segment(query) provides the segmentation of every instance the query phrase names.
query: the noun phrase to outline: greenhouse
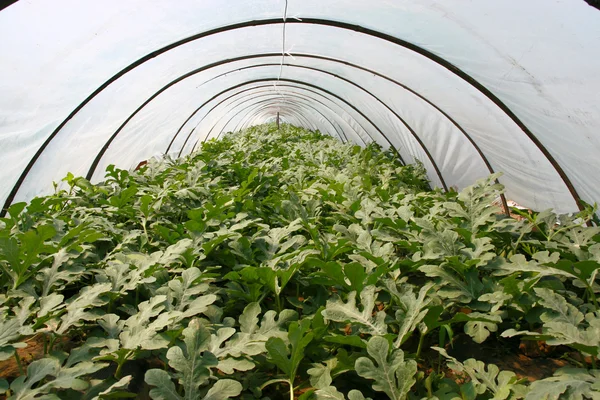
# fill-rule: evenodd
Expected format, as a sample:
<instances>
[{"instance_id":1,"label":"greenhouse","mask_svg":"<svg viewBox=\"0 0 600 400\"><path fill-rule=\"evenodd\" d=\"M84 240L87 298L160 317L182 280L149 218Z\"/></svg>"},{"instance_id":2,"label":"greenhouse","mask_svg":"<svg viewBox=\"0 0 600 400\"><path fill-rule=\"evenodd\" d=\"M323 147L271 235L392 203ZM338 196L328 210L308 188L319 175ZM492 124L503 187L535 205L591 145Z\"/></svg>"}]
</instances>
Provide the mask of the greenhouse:
<instances>
[{"instance_id":1,"label":"greenhouse","mask_svg":"<svg viewBox=\"0 0 600 400\"><path fill-rule=\"evenodd\" d=\"M360 399L600 399L600 287L597 280L600 264L600 6L596 0L525 1L395 0L228 0L129 1L21 0L0 6L0 293L0 399Z\"/></svg>"}]
</instances>

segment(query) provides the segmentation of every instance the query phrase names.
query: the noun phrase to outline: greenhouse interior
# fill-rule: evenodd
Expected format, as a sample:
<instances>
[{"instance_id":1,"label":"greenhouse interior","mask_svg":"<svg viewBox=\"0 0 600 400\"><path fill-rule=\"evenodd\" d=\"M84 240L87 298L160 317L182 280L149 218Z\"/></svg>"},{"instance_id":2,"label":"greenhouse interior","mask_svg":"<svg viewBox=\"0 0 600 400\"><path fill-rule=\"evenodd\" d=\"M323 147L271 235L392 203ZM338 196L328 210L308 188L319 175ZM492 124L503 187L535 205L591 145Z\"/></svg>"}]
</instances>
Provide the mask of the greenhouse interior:
<instances>
[{"instance_id":1,"label":"greenhouse interior","mask_svg":"<svg viewBox=\"0 0 600 400\"><path fill-rule=\"evenodd\" d=\"M105 0L10 0L0 7L0 400L83 399L223 400L228 399L559 400L600 399L600 140L600 2L596 0L251 0Z\"/></svg>"}]
</instances>

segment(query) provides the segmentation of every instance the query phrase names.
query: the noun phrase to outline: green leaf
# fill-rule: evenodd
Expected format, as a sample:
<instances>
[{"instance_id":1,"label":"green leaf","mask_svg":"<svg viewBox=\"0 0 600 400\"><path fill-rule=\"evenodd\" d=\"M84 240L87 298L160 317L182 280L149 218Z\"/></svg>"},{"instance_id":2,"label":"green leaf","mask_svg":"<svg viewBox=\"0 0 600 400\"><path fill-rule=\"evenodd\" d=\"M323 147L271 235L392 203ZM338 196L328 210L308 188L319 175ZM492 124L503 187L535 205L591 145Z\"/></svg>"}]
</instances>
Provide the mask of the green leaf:
<instances>
[{"instance_id":1,"label":"green leaf","mask_svg":"<svg viewBox=\"0 0 600 400\"><path fill-rule=\"evenodd\" d=\"M479 180L473 185L462 190L458 196L459 202L444 203L444 207L449 211L449 216L458 217L465 221L463 224L473 233L478 232L479 228L495 220L494 214L498 213L499 209L491 204L503 190L502 186L494 182L502 175L500 174L493 174L486 178Z\"/></svg>"},{"instance_id":2,"label":"green leaf","mask_svg":"<svg viewBox=\"0 0 600 400\"><path fill-rule=\"evenodd\" d=\"M292 386L295 378L297 369L304 356L304 349L313 340L313 334L308 332L310 329L310 320L305 319L299 322L293 322L289 325L288 338L290 343L289 348L281 338L275 337L269 338L266 343L266 347L271 361L281 369L288 378Z\"/></svg>"},{"instance_id":3,"label":"green leaf","mask_svg":"<svg viewBox=\"0 0 600 400\"><path fill-rule=\"evenodd\" d=\"M332 379L331 375L332 369L336 367L338 362L336 358L332 358L322 363L313 363L313 368L308 369L307 372L310 376L310 382L313 387L317 389L324 389L328 387L332 383Z\"/></svg>"},{"instance_id":4,"label":"green leaf","mask_svg":"<svg viewBox=\"0 0 600 400\"><path fill-rule=\"evenodd\" d=\"M228 342L226 347L218 352L220 359L227 357L255 356L266 351L265 344L269 338L276 337L283 339L287 338L287 332L284 327L292 321L297 319L297 313L291 310L283 310L276 319L277 313L272 310L265 312L259 325L260 304L256 303L250 303L245 309L239 319L240 325L240 331L234 334Z\"/></svg>"},{"instance_id":5,"label":"green leaf","mask_svg":"<svg viewBox=\"0 0 600 400\"><path fill-rule=\"evenodd\" d=\"M530 392L526 395L525 400L556 400L560 399L569 400L600 399L600 371L596 370L589 371L584 369L568 368L561 368L551 377L536 381L532 384Z\"/></svg>"},{"instance_id":6,"label":"green leaf","mask_svg":"<svg viewBox=\"0 0 600 400\"><path fill-rule=\"evenodd\" d=\"M103 294L109 292L111 288L110 284L96 284L89 286L85 286L78 294L68 301L66 308L66 313L60 318L60 323L56 329L56 333L63 335L72 327L80 326L85 321L92 321L98 319L101 315L86 310L102 306L108 302L103 298Z\"/></svg>"},{"instance_id":7,"label":"green leaf","mask_svg":"<svg viewBox=\"0 0 600 400\"><path fill-rule=\"evenodd\" d=\"M153 350L165 347L169 342L158 336L158 332L168 325L176 315L169 313L163 312L164 308L165 296L154 296L148 301L143 302L138 305L139 312L133 315L126 320L122 331L119 335L122 348L133 350L140 348L148 350Z\"/></svg>"},{"instance_id":8,"label":"green leaf","mask_svg":"<svg viewBox=\"0 0 600 400\"><path fill-rule=\"evenodd\" d=\"M564 297L557 294L551 290L542 288L534 288L535 292L540 298L539 303L543 306L551 310L546 315L546 319L555 322L576 325L580 324L584 319L584 315L575 307L567 302Z\"/></svg>"},{"instance_id":9,"label":"green leaf","mask_svg":"<svg viewBox=\"0 0 600 400\"><path fill-rule=\"evenodd\" d=\"M322 388L315 391L316 399L319 400L346 400L344 395L340 392L336 388L332 386L327 386L329 387Z\"/></svg>"},{"instance_id":10,"label":"green leaf","mask_svg":"<svg viewBox=\"0 0 600 400\"><path fill-rule=\"evenodd\" d=\"M57 359L51 358L45 358L35 361L30 364L27 369L27 377L23 376L16 378L11 384L11 390L14 392L13 399L26 399L35 397L40 393L44 392L40 390L32 390L33 386L49 375L53 376L57 375L60 368L60 363Z\"/></svg>"},{"instance_id":11,"label":"green leaf","mask_svg":"<svg viewBox=\"0 0 600 400\"><path fill-rule=\"evenodd\" d=\"M151 398L155 400L183 400L184 398L179 395L171 378L167 372L159 369L150 369L145 374L145 382L149 385L154 386L149 393Z\"/></svg>"},{"instance_id":12,"label":"green leaf","mask_svg":"<svg viewBox=\"0 0 600 400\"><path fill-rule=\"evenodd\" d=\"M355 368L358 375L364 378L376 381L372 385L374 390L386 393L390 399L397 400L406 399L411 388L416 382L414 377L417 371L417 363L413 360L404 360L404 354L402 350L398 349L394 350L391 355L388 355L390 346L387 340L383 337L375 336L370 339L367 345L367 352L371 358L362 357L357 360L355 364Z\"/></svg>"},{"instance_id":13,"label":"green leaf","mask_svg":"<svg viewBox=\"0 0 600 400\"><path fill-rule=\"evenodd\" d=\"M464 327L464 331L477 343L482 343L489 337L490 333L498 331L498 323L502 322L500 315L484 314L475 312L468 315L473 320L467 321ZM482 319L477 320L478 316Z\"/></svg>"},{"instance_id":14,"label":"green leaf","mask_svg":"<svg viewBox=\"0 0 600 400\"><path fill-rule=\"evenodd\" d=\"M462 303L468 303L479 298L484 287L482 283L479 279L477 270L473 269L458 272L451 268L447 262L439 266L437 265L423 265L418 269L429 277L434 278L439 287L437 294L442 297Z\"/></svg>"},{"instance_id":15,"label":"green leaf","mask_svg":"<svg viewBox=\"0 0 600 400\"><path fill-rule=\"evenodd\" d=\"M221 379L216 382L209 390L203 400L223 400L238 396L241 392L243 388L241 383L230 379Z\"/></svg>"},{"instance_id":16,"label":"green leaf","mask_svg":"<svg viewBox=\"0 0 600 400\"><path fill-rule=\"evenodd\" d=\"M184 389L186 399L193 399L198 397L198 390L200 386L206 384L210 375L210 367L217 367L218 361L212 353L205 351L208 346L210 339L210 332L197 320L193 320L188 327L183 331L185 347L185 353L183 348L177 346L169 348L166 356L169 361L169 365L177 371L175 375Z\"/></svg>"},{"instance_id":17,"label":"green leaf","mask_svg":"<svg viewBox=\"0 0 600 400\"><path fill-rule=\"evenodd\" d=\"M63 367L60 360L56 358L42 358L31 363L27 369L27 376L21 376L17 378L11 383L10 388L13 393L9 400L32 400L36 398L49 398L48 395L59 389L71 389L79 391L86 389L88 385L87 381L79 378L95 373L108 365L104 363L96 363L89 361L84 361L76 363L74 359L68 359L66 364ZM48 376L54 378L45 383L42 383Z\"/></svg>"},{"instance_id":18,"label":"green leaf","mask_svg":"<svg viewBox=\"0 0 600 400\"><path fill-rule=\"evenodd\" d=\"M568 345L580 351L596 356L600 353L600 344L597 339L600 335L600 312L589 313L584 316L576 307L566 301L565 298L556 293L551 290L543 288L536 288L534 289L539 298L539 303L547 309L540 317L543 323L541 334L537 332L517 331L514 329L510 329L502 333L502 336L509 337L520 335L528 336L537 340L544 340L551 345Z\"/></svg>"},{"instance_id":19,"label":"green leaf","mask_svg":"<svg viewBox=\"0 0 600 400\"><path fill-rule=\"evenodd\" d=\"M202 395L202 386L208 386L211 375L210 369L218 366L218 360L212 353L207 350L211 339L211 334L201 323L199 319L193 319L187 328L183 330L185 348L177 346L169 348L167 355L169 365L176 371L175 376L181 386L184 393L183 398L179 395L167 372L159 370L150 370L145 374L145 379L148 384L156 387L151 390L150 394L153 399L166 399L170 400L181 399L226 399L241 394L242 387L240 383L232 380L220 380L211 385L206 395Z\"/></svg>"},{"instance_id":20,"label":"green leaf","mask_svg":"<svg viewBox=\"0 0 600 400\"><path fill-rule=\"evenodd\" d=\"M315 392L316 398L319 400L345 400L344 394L340 392L333 386L328 386L328 387L320 389ZM361 392L357 390L351 390L348 394L348 400L372 400L369 398L365 398Z\"/></svg>"},{"instance_id":21,"label":"green leaf","mask_svg":"<svg viewBox=\"0 0 600 400\"><path fill-rule=\"evenodd\" d=\"M25 323L31 315L30 307L34 304L35 299L31 297L26 297L19 302L19 305L12 309L14 316L7 318L1 310L0 313L0 362L12 357L17 348L26 347L25 343L19 341L22 336L33 334L32 326Z\"/></svg>"},{"instance_id":22,"label":"green leaf","mask_svg":"<svg viewBox=\"0 0 600 400\"><path fill-rule=\"evenodd\" d=\"M509 398L521 398L526 389L520 382L521 380L511 371L500 371L496 365L492 364L485 365L482 361L478 361L474 359L469 359L462 363L455 358L449 356L444 349L436 347L431 347L450 361L448 365L452 369L460 373L466 373L470 378L472 382L472 389L467 387L468 391L474 390L478 394L482 394L488 391L492 394L494 400L503 400ZM468 397L474 398L474 394ZM461 393L464 388L461 387Z\"/></svg>"},{"instance_id":23,"label":"green leaf","mask_svg":"<svg viewBox=\"0 0 600 400\"><path fill-rule=\"evenodd\" d=\"M120 389L126 390L131 381L133 377L131 376L126 376L117 381L113 383L109 380L106 380L90 389L83 398L83 400L98 400L114 398L118 398L135 397L135 394L126 392Z\"/></svg>"},{"instance_id":24,"label":"green leaf","mask_svg":"<svg viewBox=\"0 0 600 400\"><path fill-rule=\"evenodd\" d=\"M364 288L360 295L363 310L361 312L356 305L356 292L353 291L348 294L348 300L345 304L341 299L327 300L326 309L321 313L326 319L338 322L349 322L359 324L361 332L368 333L372 335L383 335L387 333L387 326L385 322L385 313L380 311L376 313L375 317L372 316L376 298L376 287L371 285Z\"/></svg>"},{"instance_id":25,"label":"green leaf","mask_svg":"<svg viewBox=\"0 0 600 400\"><path fill-rule=\"evenodd\" d=\"M432 300L428 295L429 291L434 287L433 283L425 284L419 291L418 296L414 294L412 286L407 284L401 286L402 292L398 291L398 286L394 281L388 280L384 282L389 291L395 299L400 308L396 312L395 317L399 324L399 328L398 337L394 345L397 349L409 338L412 333L423 320L427 314L429 305Z\"/></svg>"}]
</instances>

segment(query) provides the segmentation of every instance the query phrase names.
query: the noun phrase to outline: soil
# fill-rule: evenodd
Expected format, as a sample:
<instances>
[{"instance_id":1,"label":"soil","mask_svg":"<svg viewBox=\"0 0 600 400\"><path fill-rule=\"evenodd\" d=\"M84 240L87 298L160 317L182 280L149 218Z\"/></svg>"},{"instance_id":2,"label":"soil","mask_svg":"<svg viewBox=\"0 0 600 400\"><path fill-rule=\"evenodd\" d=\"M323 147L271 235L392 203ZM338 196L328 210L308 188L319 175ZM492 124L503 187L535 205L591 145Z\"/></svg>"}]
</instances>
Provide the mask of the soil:
<instances>
[{"instance_id":1,"label":"soil","mask_svg":"<svg viewBox=\"0 0 600 400\"><path fill-rule=\"evenodd\" d=\"M579 354L569 353L569 348L548 346L543 342L514 340L507 342L495 340L493 337L478 345L467 334L459 334L454 337L452 346L447 345L446 349L450 355L461 361L471 358L482 361L487 364L495 364L499 369L512 371L520 378L524 378L531 382L552 376L557 369L570 365L568 361L561 358L565 354L577 362ZM163 368L164 364L160 360L151 358L147 360L128 361L123 367L123 376L130 375L134 377L128 389L138 394L138 399L149 399L149 388L143 380L144 372L151 368ZM42 358L44 354L44 338L41 334L26 339L27 347L17 350L24 371L32 361ZM14 357L0 363L0 378L10 381L20 375L18 366ZM425 364L436 365L439 355L435 350L424 350ZM59 342L55 344L55 348L67 352L78 344L65 338ZM97 372L96 379L102 379L114 375L114 365ZM451 370L445 369L444 374L448 377L457 381L464 381L464 377L458 376ZM406 348L416 348L417 334L406 343ZM427 370L427 365L420 365L420 370ZM0 395L0 400L4 400L5 396ZM582 359L583 363L587 361Z\"/></svg>"},{"instance_id":2,"label":"soil","mask_svg":"<svg viewBox=\"0 0 600 400\"><path fill-rule=\"evenodd\" d=\"M457 335L452 347L447 348L448 353L461 361L471 358L482 361L487 364L495 364L501 370L507 370L512 371L520 378L524 378L531 382L552 376L557 369L570 365L566 360L559 358L564 353L561 349L554 347L550 347L543 342L527 341L522 341L518 347L518 351L510 352L506 352L507 348L506 343L494 343L494 340L487 341L480 345L475 344L469 336L465 335Z\"/></svg>"},{"instance_id":3,"label":"soil","mask_svg":"<svg viewBox=\"0 0 600 400\"><path fill-rule=\"evenodd\" d=\"M27 366L32 362L43 357L44 353L44 337L40 335L36 335L23 340L23 342L27 343L27 347L21 349L17 349L17 353L21 361L23 370L26 371ZM18 365L14 356L6 360L0 362L0 378L9 380L18 377L20 374ZM58 347L63 347L68 342L65 338L64 342L58 343Z\"/></svg>"},{"instance_id":4,"label":"soil","mask_svg":"<svg viewBox=\"0 0 600 400\"><path fill-rule=\"evenodd\" d=\"M147 370L153 368L164 368L164 364L159 359L151 359L149 360L143 360L129 361L125 363L122 372L123 376L132 375L133 378L129 386L129 390L138 394L137 399L142 400L150 400L149 393L149 388L144 381L144 375ZM23 340L29 346L17 350L24 372L31 362L43 358L44 354L44 337L41 335L36 335ZM0 362L0 379L5 379L10 381L21 375L15 357L12 357L7 360ZM63 351L67 352L78 345L67 338L64 338L60 341L55 343L54 348ZM105 379L114 374L115 370L115 365L111 365L99 371L94 376L95 379ZM6 396L0 394L0 400L4 400Z\"/></svg>"}]
</instances>

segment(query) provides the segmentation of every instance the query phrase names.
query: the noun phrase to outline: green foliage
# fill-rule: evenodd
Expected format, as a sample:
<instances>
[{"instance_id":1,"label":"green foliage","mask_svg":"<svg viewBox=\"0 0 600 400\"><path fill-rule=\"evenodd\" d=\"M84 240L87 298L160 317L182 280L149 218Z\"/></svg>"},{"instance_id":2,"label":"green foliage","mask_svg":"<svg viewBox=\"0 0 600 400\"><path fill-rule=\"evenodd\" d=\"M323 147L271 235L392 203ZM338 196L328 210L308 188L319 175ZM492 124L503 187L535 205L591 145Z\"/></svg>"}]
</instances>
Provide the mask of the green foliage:
<instances>
[{"instance_id":1,"label":"green foliage","mask_svg":"<svg viewBox=\"0 0 600 400\"><path fill-rule=\"evenodd\" d=\"M397 400L405 399L415 382L414 376L417 371L417 363L413 360L405 360L403 351L399 349L395 350L388 356L390 346L386 338L375 336L368 341L367 350L370 358L362 357L356 361L355 368L358 375L369 380L374 380L373 389L377 391L386 393L390 399Z\"/></svg>"},{"instance_id":2,"label":"green foliage","mask_svg":"<svg viewBox=\"0 0 600 400\"><path fill-rule=\"evenodd\" d=\"M490 364L486 366L483 362L472 359L468 359L463 363L454 358L449 356L444 349L433 347L445 357L450 360L449 367L459 373L464 373L470 378L469 382L458 390L453 396L460 397L459 393L468 393L470 398L475 394L480 394L488 393L493 395L493 399L503 400L508 398L515 399L522 398L527 392L527 388L521 384L521 380L511 371L500 371L496 365ZM454 387L458 389L458 385L449 385Z\"/></svg>"},{"instance_id":3,"label":"green foliage","mask_svg":"<svg viewBox=\"0 0 600 400\"><path fill-rule=\"evenodd\" d=\"M596 399L600 397L600 372L597 370L588 371L583 369L567 368L562 368L555 373L552 377L532 383L531 390L526 396L526 400L552 400L563 399L567 400Z\"/></svg>"},{"instance_id":4,"label":"green foliage","mask_svg":"<svg viewBox=\"0 0 600 400\"><path fill-rule=\"evenodd\" d=\"M179 159L151 160L136 173L109 166L105 181L96 185L69 174L50 196L12 205L0 223L0 363L14 363L20 376L0 377L0 393L11 399L100 399L133 397L144 390L154 399L298 398L303 399L511 399L598 398L600 316L598 274L600 267L600 228L584 226L595 215L593 206L574 216L557 216L550 211L522 213L522 222L505 216L493 203L503 190L492 175L457 193L430 189L422 164L402 166L392 153L373 143L363 148L290 126L263 125L206 142L198 152ZM528 386L513 373L475 360L459 360L451 349L458 336L476 345L516 352L516 337L543 341L565 355L574 364ZM21 357L33 341L44 348L34 360ZM442 376L446 364L464 379L459 383Z\"/></svg>"}]
</instances>

